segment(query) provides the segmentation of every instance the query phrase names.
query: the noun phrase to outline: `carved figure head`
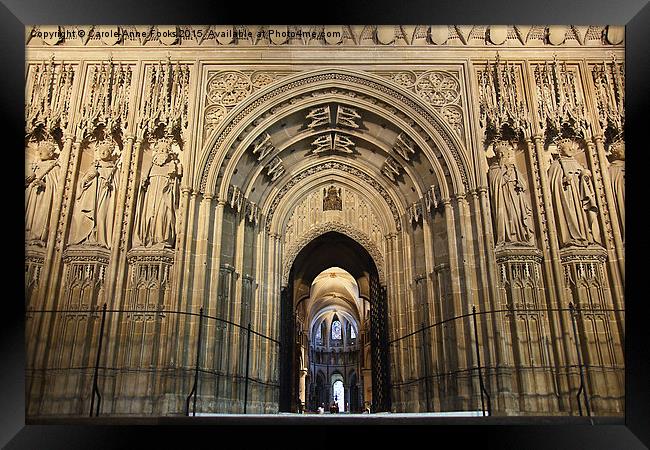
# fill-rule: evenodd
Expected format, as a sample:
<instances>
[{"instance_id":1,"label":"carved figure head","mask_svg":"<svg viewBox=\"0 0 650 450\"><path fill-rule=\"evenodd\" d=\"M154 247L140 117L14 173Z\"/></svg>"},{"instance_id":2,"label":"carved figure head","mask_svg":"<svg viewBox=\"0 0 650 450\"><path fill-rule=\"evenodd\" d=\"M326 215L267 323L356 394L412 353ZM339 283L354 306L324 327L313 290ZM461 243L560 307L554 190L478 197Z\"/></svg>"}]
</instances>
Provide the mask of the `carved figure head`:
<instances>
[{"instance_id":1,"label":"carved figure head","mask_svg":"<svg viewBox=\"0 0 650 450\"><path fill-rule=\"evenodd\" d=\"M99 160L105 161L109 161L115 158L114 151L115 145L114 147L114 143L110 138L105 140L99 141L95 143L95 158Z\"/></svg>"},{"instance_id":2,"label":"carved figure head","mask_svg":"<svg viewBox=\"0 0 650 450\"><path fill-rule=\"evenodd\" d=\"M512 143L506 140L501 140L494 143L494 152L500 162L505 163L509 163L514 161L514 155L515 157L514 148Z\"/></svg>"},{"instance_id":3,"label":"carved figure head","mask_svg":"<svg viewBox=\"0 0 650 450\"><path fill-rule=\"evenodd\" d=\"M51 140L42 140L38 145L38 150L39 156L42 161L50 160L55 158L58 148L55 142Z\"/></svg>"},{"instance_id":4,"label":"carved figure head","mask_svg":"<svg viewBox=\"0 0 650 450\"><path fill-rule=\"evenodd\" d=\"M166 163L171 160L173 156L172 143L172 139L167 137L156 141L153 147L153 159L155 164L162 165Z\"/></svg>"},{"instance_id":5,"label":"carved figure head","mask_svg":"<svg viewBox=\"0 0 650 450\"><path fill-rule=\"evenodd\" d=\"M618 139L610 145L610 151L612 158L616 160L620 160L625 161L625 141L622 139Z\"/></svg>"},{"instance_id":6,"label":"carved figure head","mask_svg":"<svg viewBox=\"0 0 650 450\"><path fill-rule=\"evenodd\" d=\"M562 138L555 141L556 144L560 153L560 155L568 157L572 157L579 152L579 143L575 139L571 138Z\"/></svg>"}]
</instances>

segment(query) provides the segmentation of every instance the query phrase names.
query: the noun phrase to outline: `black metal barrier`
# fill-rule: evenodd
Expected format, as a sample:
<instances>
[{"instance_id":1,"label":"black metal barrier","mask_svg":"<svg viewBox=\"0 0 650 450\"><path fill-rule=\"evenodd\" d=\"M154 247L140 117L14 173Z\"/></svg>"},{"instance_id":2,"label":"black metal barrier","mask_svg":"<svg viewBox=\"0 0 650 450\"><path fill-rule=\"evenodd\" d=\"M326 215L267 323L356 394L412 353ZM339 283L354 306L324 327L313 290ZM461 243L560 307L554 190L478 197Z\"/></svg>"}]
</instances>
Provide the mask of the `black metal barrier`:
<instances>
[{"instance_id":1,"label":"black metal barrier","mask_svg":"<svg viewBox=\"0 0 650 450\"><path fill-rule=\"evenodd\" d=\"M237 381L243 388L240 412L250 411L250 388L254 386L270 398L267 402L277 404L280 386L277 366L263 377L251 375L251 345L262 346L267 350L256 354L265 361L257 366L279 364L280 341L253 330L250 323L245 326L205 314L202 307L198 313L166 310L113 310L104 305L100 308L69 310L27 310L27 376L46 378L75 371L92 375L90 386L79 381L79 390L73 394L90 410L89 416L99 416L106 401L113 399L102 392L101 378L105 383L121 374L170 372L170 367L135 367L108 364L109 345L112 355L125 351L125 346L115 334L115 323L126 319L143 321L176 315L178 324L185 317L185 326L198 325L197 333L191 333L183 353L189 355L183 367L172 369L194 376L181 414L196 416L201 385L216 380L213 397L218 398L219 379ZM621 309L582 309L570 304L569 308L555 309L513 308L478 312L474 306L470 313L448 318L430 325L421 324L420 329L388 342L390 355L403 355L419 342L424 376L414 377L400 376L401 367L392 367L394 374L390 389L393 394L413 386L423 385L427 411L436 411L432 405L435 388L448 379L466 380L476 403L465 407L475 411L480 409L483 415L492 415L492 404L495 393L493 378L498 369L494 356L503 338L496 335L494 330L507 328L515 316L540 315L545 317L546 328L538 338L544 340L548 349L548 337L561 330L574 341L575 353L569 353L567 345L565 366L556 364L548 353L541 358L542 365L510 366L517 370L536 371L561 371L579 382L579 386L570 386L565 395L574 392L579 415L594 415L588 390L588 381L596 371L608 371L624 377L624 365L599 365L584 358L585 347L603 344L597 340L586 341L585 317L609 315L609 322L615 322L610 313L625 314ZM465 344L464 355L470 364L449 364L431 346L460 337ZM85 321L87 329L80 339L68 343L60 335L60 324L75 317ZM202 358L211 343L205 331L206 327L217 327L219 343L227 343L217 352L212 348L212 367L207 367ZM68 351L66 346L73 348L71 360L83 353L86 357L76 360L88 363L94 359L94 365L65 364L56 352ZM221 358L224 353L240 359L235 370ZM447 363L447 370L441 370L433 359ZM520 338L511 330L509 346ZM223 397L233 400L232 393ZM34 355L46 355L39 359ZM556 396L564 395L555 391Z\"/></svg>"},{"instance_id":2,"label":"black metal barrier","mask_svg":"<svg viewBox=\"0 0 650 450\"><path fill-rule=\"evenodd\" d=\"M411 354L420 359L424 375L416 377L400 374L405 371L401 364L393 364L393 375L396 379L391 385L391 393L396 396L410 387L417 387L424 392L427 412L436 412L432 405L434 386L440 386L450 379L465 381L467 389L476 399L476 403L464 402L464 410L481 411L483 416L493 414L492 404L495 388L486 382L486 373L494 375L500 368L495 360L496 346L503 344L503 337L494 331L500 327L510 333L510 345L516 345L519 337L512 328L513 317L537 315L545 317L546 328L543 336L538 336L539 341L545 341L545 352L540 359L547 364L520 365L511 362L510 368L514 370L557 372L567 376L577 370L577 385L569 386L566 393L554 392L555 397L569 396L574 392L579 416L593 416L587 387L589 378L597 372L615 372L622 380L624 376L623 353L615 365L605 365L586 361L583 354L588 345L605 346L610 344L594 338L588 343L583 335L587 333L583 318L596 315L607 317L612 333L617 333L617 327L612 325L616 320L611 313L619 314L622 320L624 309L597 308L579 309L571 303L568 308L512 308L496 310L478 311L473 305L471 313L450 317L429 325L421 324L419 329L389 341L390 354L397 355ZM567 365L556 365L548 343L553 334L552 329L556 333L570 334L574 344L575 354L566 353ZM466 356L469 363L464 365L456 362L455 366L430 347L436 343L454 341L464 339L465 348L456 351ZM434 370L433 359L454 366L448 370ZM485 361L485 355L492 355L490 364ZM619 342L622 350L624 338L620 336ZM449 406L439 411L446 411L455 409ZM469 357L469 347L473 347L471 351L473 357ZM453 348L446 349L453 353Z\"/></svg>"},{"instance_id":3,"label":"black metal barrier","mask_svg":"<svg viewBox=\"0 0 650 450\"><path fill-rule=\"evenodd\" d=\"M251 324L243 326L221 318L205 314L201 307L199 313L165 310L125 310L109 309L105 303L101 308L101 320L98 330L96 324L99 313L99 308L60 310L27 310L26 333L27 361L26 374L28 380L39 375L44 378L75 372L83 374L92 369L92 384L88 393L76 392L74 396L87 405L88 398L90 403L90 416L99 416L102 410L102 404L111 398L102 393L101 377L105 384L110 377L107 373L140 374L165 373L170 371L168 367L133 367L126 364L111 366L106 355L110 347L113 355L123 352L129 343L122 343L115 335L116 331L106 331L106 322L124 323L124 319L143 320L175 316L179 319L185 318L188 327L198 319L196 339L186 351L194 355L193 365L188 362L179 372L193 371L192 388L186 398L183 414L195 416L197 412L197 401L201 387L201 375L210 380L235 380L244 384L243 412L247 413L249 406L249 385L253 384L261 389L270 391L274 399L280 384L276 373L261 379L250 375L251 335L258 338L257 345L264 340L269 353L264 356L265 362L270 354L279 355L279 341L253 330ZM247 355L241 367L234 368L223 364L217 357L213 357L213 367L206 367L202 358L208 345L205 329L209 325L221 331L220 343L230 342L218 351L220 357L226 354ZM83 339L67 342L61 324L72 318L81 318L85 324ZM63 363L62 352L71 352L70 361L78 357L86 363L94 359L94 366ZM242 335L246 340L238 340ZM216 390L212 396L218 396ZM68 344L68 349L62 348Z\"/></svg>"}]
</instances>

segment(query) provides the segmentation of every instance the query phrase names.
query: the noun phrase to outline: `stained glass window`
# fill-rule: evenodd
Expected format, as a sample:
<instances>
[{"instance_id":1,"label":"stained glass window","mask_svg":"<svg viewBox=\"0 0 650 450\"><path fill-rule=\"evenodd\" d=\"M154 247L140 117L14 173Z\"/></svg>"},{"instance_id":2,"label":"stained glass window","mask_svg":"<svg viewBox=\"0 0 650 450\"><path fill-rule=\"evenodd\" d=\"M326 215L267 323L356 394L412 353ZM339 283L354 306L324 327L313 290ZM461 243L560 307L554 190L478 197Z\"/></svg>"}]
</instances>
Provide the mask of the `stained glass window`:
<instances>
[{"instance_id":1,"label":"stained glass window","mask_svg":"<svg viewBox=\"0 0 650 450\"><path fill-rule=\"evenodd\" d=\"M342 340L341 322L337 320L335 320L332 324L332 339L335 340Z\"/></svg>"},{"instance_id":2,"label":"stained glass window","mask_svg":"<svg viewBox=\"0 0 650 450\"><path fill-rule=\"evenodd\" d=\"M322 327L318 326L316 332L315 336L315 340L319 343L320 343L322 339L321 328Z\"/></svg>"},{"instance_id":3,"label":"stained glass window","mask_svg":"<svg viewBox=\"0 0 650 450\"><path fill-rule=\"evenodd\" d=\"M350 330L350 335L351 339L355 339L356 338L356 334L354 329L352 326Z\"/></svg>"}]
</instances>

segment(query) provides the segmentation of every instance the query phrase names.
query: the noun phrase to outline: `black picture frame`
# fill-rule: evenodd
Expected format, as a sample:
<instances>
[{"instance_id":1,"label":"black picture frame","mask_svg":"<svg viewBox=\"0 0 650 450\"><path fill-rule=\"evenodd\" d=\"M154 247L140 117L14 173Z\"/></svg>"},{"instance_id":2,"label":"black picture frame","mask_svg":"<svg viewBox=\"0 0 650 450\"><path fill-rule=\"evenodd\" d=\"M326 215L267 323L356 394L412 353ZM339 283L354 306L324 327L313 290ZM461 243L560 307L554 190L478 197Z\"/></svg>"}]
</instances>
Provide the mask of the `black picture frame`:
<instances>
[{"instance_id":1,"label":"black picture frame","mask_svg":"<svg viewBox=\"0 0 650 450\"><path fill-rule=\"evenodd\" d=\"M5 253L1 339L0 401L2 408L0 427L0 444L9 448L137 448L136 437L148 447L195 447L198 436L217 446L224 445L251 448L253 444L311 447L341 445L342 438L367 442L396 436L398 445L466 445L482 448L624 449L645 448L650 445L649 352L644 278L646 258L649 254L648 235L643 229L646 193L643 172L650 145L644 137L645 114L648 110L650 73L650 6L646 0L528 0L515 3L507 0L432 2L359 1L354 3L298 2L291 6L272 2L253 4L241 2L208 1L192 3L164 0L134 2L122 0L102 1L4 0L0 7L0 43L2 50L1 90L4 155L8 157L2 172L6 180L5 200L11 199L3 221L5 225L4 244ZM63 24L218 23L269 23L296 24L313 22L335 24L349 23L366 24L518 24L533 23L556 24L607 24L626 25L626 146L630 148L627 181L628 211L626 261L627 270L625 363L626 367L626 408L624 425L591 425L582 421L567 420L567 424L541 422L528 425L506 425L494 421L481 425L464 425L462 421L440 425L412 427L406 421L398 427L285 427L259 427L253 432L230 421L218 426L212 421L201 421L182 426L171 425L172 421L159 421L164 427L137 426L108 425L25 425L24 404L24 294L19 259L24 254L19 189L23 182L19 168L24 159L20 150L24 120L25 24ZM295 425L277 420L276 425ZM230 442L225 434L241 441Z\"/></svg>"}]
</instances>

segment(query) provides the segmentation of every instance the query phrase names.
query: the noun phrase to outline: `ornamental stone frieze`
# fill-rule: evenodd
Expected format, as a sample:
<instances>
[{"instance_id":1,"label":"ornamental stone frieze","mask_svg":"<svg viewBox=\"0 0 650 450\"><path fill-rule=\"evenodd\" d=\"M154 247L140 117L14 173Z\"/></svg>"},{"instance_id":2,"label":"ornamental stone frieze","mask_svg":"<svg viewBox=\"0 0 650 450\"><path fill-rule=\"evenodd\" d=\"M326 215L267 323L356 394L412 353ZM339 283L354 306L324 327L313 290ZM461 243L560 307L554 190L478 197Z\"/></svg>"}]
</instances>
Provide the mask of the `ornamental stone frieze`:
<instances>
[{"instance_id":1,"label":"ornamental stone frieze","mask_svg":"<svg viewBox=\"0 0 650 450\"><path fill-rule=\"evenodd\" d=\"M308 47L424 46L439 47L468 47L481 48L498 46L503 47L586 47L596 45L621 46L624 40L624 26L548 25L519 26L515 25L339 25L331 26L315 25L253 26L191 25L167 26L163 25L119 26L92 25L88 26L53 26L37 25L26 29L26 46L83 46L91 48L102 47L137 47L144 46L153 48L196 47L216 48L225 47L274 47L279 46Z\"/></svg>"}]
</instances>

